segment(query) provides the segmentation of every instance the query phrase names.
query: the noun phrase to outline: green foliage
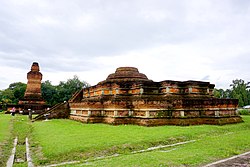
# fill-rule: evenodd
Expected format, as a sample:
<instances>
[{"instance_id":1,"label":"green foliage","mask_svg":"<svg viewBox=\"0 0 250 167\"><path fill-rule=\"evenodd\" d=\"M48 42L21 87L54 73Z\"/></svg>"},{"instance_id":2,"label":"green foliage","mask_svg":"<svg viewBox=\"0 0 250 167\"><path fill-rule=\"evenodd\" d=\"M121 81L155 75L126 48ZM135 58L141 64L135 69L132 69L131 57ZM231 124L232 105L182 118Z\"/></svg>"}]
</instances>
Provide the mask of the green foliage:
<instances>
[{"instance_id":1,"label":"green foliage","mask_svg":"<svg viewBox=\"0 0 250 167\"><path fill-rule=\"evenodd\" d=\"M42 95L45 100L48 103L46 104L53 105L64 101L68 101L71 98L74 93L82 89L83 88L90 86L87 82L83 81L80 81L78 77L74 75L73 79L69 79L65 82L61 81L57 86L52 85L50 81L47 81L43 82L41 87L42 89Z\"/></svg>"},{"instance_id":2,"label":"green foliage","mask_svg":"<svg viewBox=\"0 0 250 167\"><path fill-rule=\"evenodd\" d=\"M74 76L73 79L69 79L65 82L63 82L61 81L57 87L59 95L61 101L66 101L70 99L74 93L75 93L85 87L88 87L89 85L89 84L85 82L81 82L77 76Z\"/></svg>"},{"instance_id":3,"label":"green foliage","mask_svg":"<svg viewBox=\"0 0 250 167\"><path fill-rule=\"evenodd\" d=\"M242 115L250 115L250 110L246 109L239 109L239 114Z\"/></svg>"},{"instance_id":4,"label":"green foliage","mask_svg":"<svg viewBox=\"0 0 250 167\"><path fill-rule=\"evenodd\" d=\"M46 102L46 103L50 105L54 105L58 103L60 101L58 95L57 89L56 86L52 85L50 81L46 80L48 81L42 82L41 88L42 92L42 96Z\"/></svg>"},{"instance_id":5,"label":"green foliage","mask_svg":"<svg viewBox=\"0 0 250 167\"><path fill-rule=\"evenodd\" d=\"M23 98L26 88L26 84L20 82L16 82L11 84L10 84L8 88L4 90L1 90L0 93L0 103L3 107L4 106L11 103L14 104L18 104L19 99Z\"/></svg>"},{"instance_id":6,"label":"green foliage","mask_svg":"<svg viewBox=\"0 0 250 167\"><path fill-rule=\"evenodd\" d=\"M233 82L230 86L232 90L231 93L231 97L234 98L238 99L239 101L239 106L241 107L249 104L250 102L249 95L249 91L247 89L249 85L249 81L248 83L245 83L245 81L241 79L237 79L232 81Z\"/></svg>"},{"instance_id":7,"label":"green foliage","mask_svg":"<svg viewBox=\"0 0 250 167\"><path fill-rule=\"evenodd\" d=\"M14 98L13 101L14 104L18 104L19 99L21 99L25 96L24 95L26 88L27 85L23 83L19 82L14 83L10 84L8 89L12 91L13 91Z\"/></svg>"},{"instance_id":8,"label":"green foliage","mask_svg":"<svg viewBox=\"0 0 250 167\"><path fill-rule=\"evenodd\" d=\"M214 92L214 96L218 98L229 98L230 96L231 90L227 89L226 90L220 89L216 89L215 87Z\"/></svg>"},{"instance_id":9,"label":"green foliage","mask_svg":"<svg viewBox=\"0 0 250 167\"><path fill-rule=\"evenodd\" d=\"M214 90L213 95L217 98L221 98L221 94L220 90L225 91L222 89L218 89L214 88Z\"/></svg>"},{"instance_id":10,"label":"green foliage","mask_svg":"<svg viewBox=\"0 0 250 167\"><path fill-rule=\"evenodd\" d=\"M71 98L74 93L82 89L83 88L91 86L86 82L84 81L80 81L78 77L74 75L73 79L69 79L65 82L61 81L58 86L57 84L56 86L52 85L50 81L48 81L42 82L42 95L46 102L50 105L54 105L61 102L66 101L67 101Z\"/></svg>"},{"instance_id":11,"label":"green foliage","mask_svg":"<svg viewBox=\"0 0 250 167\"><path fill-rule=\"evenodd\" d=\"M227 90L219 89L214 89L214 96L218 98L234 98L239 100L239 107L245 106L250 104L250 90L248 89L250 85L250 83L245 81L241 79L235 79L234 81L233 79L231 86L230 84L231 89L225 89Z\"/></svg>"},{"instance_id":12,"label":"green foliage","mask_svg":"<svg viewBox=\"0 0 250 167\"><path fill-rule=\"evenodd\" d=\"M1 99L1 103L3 104L10 103L12 102L12 99L14 99L14 95L12 90L8 89L6 89L0 92Z\"/></svg>"}]
</instances>

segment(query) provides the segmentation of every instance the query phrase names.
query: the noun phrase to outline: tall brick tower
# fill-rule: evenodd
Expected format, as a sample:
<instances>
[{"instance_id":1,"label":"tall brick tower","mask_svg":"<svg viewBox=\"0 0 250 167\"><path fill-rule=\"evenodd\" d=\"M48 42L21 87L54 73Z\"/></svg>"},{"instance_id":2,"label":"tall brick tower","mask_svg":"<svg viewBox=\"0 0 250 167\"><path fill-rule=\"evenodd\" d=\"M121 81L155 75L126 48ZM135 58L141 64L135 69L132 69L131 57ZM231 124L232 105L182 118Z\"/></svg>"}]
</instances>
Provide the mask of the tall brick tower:
<instances>
[{"instance_id":1,"label":"tall brick tower","mask_svg":"<svg viewBox=\"0 0 250 167\"><path fill-rule=\"evenodd\" d=\"M28 83L27 81L27 87L25 93L24 98L19 101L19 105L23 105L23 109L26 110L30 109L35 111L36 112L42 111L45 107L45 102L42 97L41 90L41 85L42 75L40 71L39 66L37 62L33 62L32 66L31 67L31 72L30 70L27 74Z\"/></svg>"}]
</instances>

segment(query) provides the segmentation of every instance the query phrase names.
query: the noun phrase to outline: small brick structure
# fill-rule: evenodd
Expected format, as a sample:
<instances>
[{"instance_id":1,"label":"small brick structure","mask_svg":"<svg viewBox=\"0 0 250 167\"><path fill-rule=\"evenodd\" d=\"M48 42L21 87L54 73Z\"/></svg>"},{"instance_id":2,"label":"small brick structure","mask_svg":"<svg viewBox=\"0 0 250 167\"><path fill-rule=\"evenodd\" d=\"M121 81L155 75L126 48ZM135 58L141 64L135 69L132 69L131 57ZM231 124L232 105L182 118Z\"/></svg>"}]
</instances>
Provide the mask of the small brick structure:
<instances>
[{"instance_id":1,"label":"small brick structure","mask_svg":"<svg viewBox=\"0 0 250 167\"><path fill-rule=\"evenodd\" d=\"M150 81L145 74L139 73L138 69L134 67L118 67L115 73L109 75L106 80L98 83L97 85L82 89L82 90L74 94L72 98L69 100L70 114L70 119L88 123L106 123L115 125L124 124L134 124L146 126L173 125L186 125L209 124L221 125L226 124L242 122L241 117L237 114L238 100L236 99L218 99L213 96L213 90L215 85L208 82L194 81L177 81L167 80L159 82Z\"/></svg>"},{"instance_id":2,"label":"small brick structure","mask_svg":"<svg viewBox=\"0 0 250 167\"><path fill-rule=\"evenodd\" d=\"M68 102L64 101L66 102L59 103L55 105L51 108L50 108L47 110L41 113L32 119L33 122L37 120L43 120L47 118L48 119L68 119L70 114L70 111Z\"/></svg>"}]
</instances>

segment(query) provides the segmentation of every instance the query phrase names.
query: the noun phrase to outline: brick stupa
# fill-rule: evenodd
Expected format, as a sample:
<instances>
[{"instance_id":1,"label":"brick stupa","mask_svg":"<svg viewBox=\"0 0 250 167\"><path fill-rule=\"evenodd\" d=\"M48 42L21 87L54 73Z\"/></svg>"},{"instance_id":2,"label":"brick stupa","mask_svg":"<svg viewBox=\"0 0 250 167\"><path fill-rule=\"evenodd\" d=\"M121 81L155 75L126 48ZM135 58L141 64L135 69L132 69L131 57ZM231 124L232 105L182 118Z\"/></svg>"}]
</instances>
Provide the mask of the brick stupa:
<instances>
[{"instance_id":1,"label":"brick stupa","mask_svg":"<svg viewBox=\"0 0 250 167\"><path fill-rule=\"evenodd\" d=\"M24 106L23 107L24 111L26 111L29 109L30 109L37 113L44 110L45 106L45 102L42 97L41 91L41 87L42 73L40 72L39 65L37 62L33 62L32 66L31 67L31 72L30 70L27 74L28 83L27 81L27 87L25 93L24 98L19 101L19 104Z\"/></svg>"},{"instance_id":2,"label":"brick stupa","mask_svg":"<svg viewBox=\"0 0 250 167\"><path fill-rule=\"evenodd\" d=\"M185 125L208 124L226 124L242 122L241 117L237 115L238 99L218 99L213 96L213 92L215 85L208 82L196 81L178 81L166 80L159 82L150 81L145 74L139 72L137 68L131 67L121 67L117 68L116 72L109 75L106 80L100 82L96 85L83 89L77 93L69 100L70 110L71 110L70 119L76 120L87 123L106 123L115 125L122 124L134 124L147 126L170 125Z\"/></svg>"}]
</instances>

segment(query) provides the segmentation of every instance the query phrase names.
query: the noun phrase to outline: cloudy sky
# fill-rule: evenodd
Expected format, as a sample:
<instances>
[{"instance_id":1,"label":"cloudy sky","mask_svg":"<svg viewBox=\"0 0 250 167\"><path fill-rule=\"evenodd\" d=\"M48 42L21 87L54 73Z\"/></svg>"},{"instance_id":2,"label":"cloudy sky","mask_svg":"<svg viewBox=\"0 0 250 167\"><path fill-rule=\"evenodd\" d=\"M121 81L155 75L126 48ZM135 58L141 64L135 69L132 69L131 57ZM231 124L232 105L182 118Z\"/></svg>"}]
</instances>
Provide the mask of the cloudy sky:
<instances>
[{"instance_id":1,"label":"cloudy sky","mask_svg":"<svg viewBox=\"0 0 250 167\"><path fill-rule=\"evenodd\" d=\"M118 67L125 66L131 66L136 67L154 81L171 80L177 80L181 81L190 80L208 81L215 84L217 88L228 88L233 79L242 79L250 82L250 0L244 0L0 0L0 89L4 89L14 82L27 82L26 75L30 69L32 62L38 62L43 76L43 81L50 80L55 86L60 81L64 81L76 75L82 80L94 85L103 80Z\"/></svg>"}]
</instances>

